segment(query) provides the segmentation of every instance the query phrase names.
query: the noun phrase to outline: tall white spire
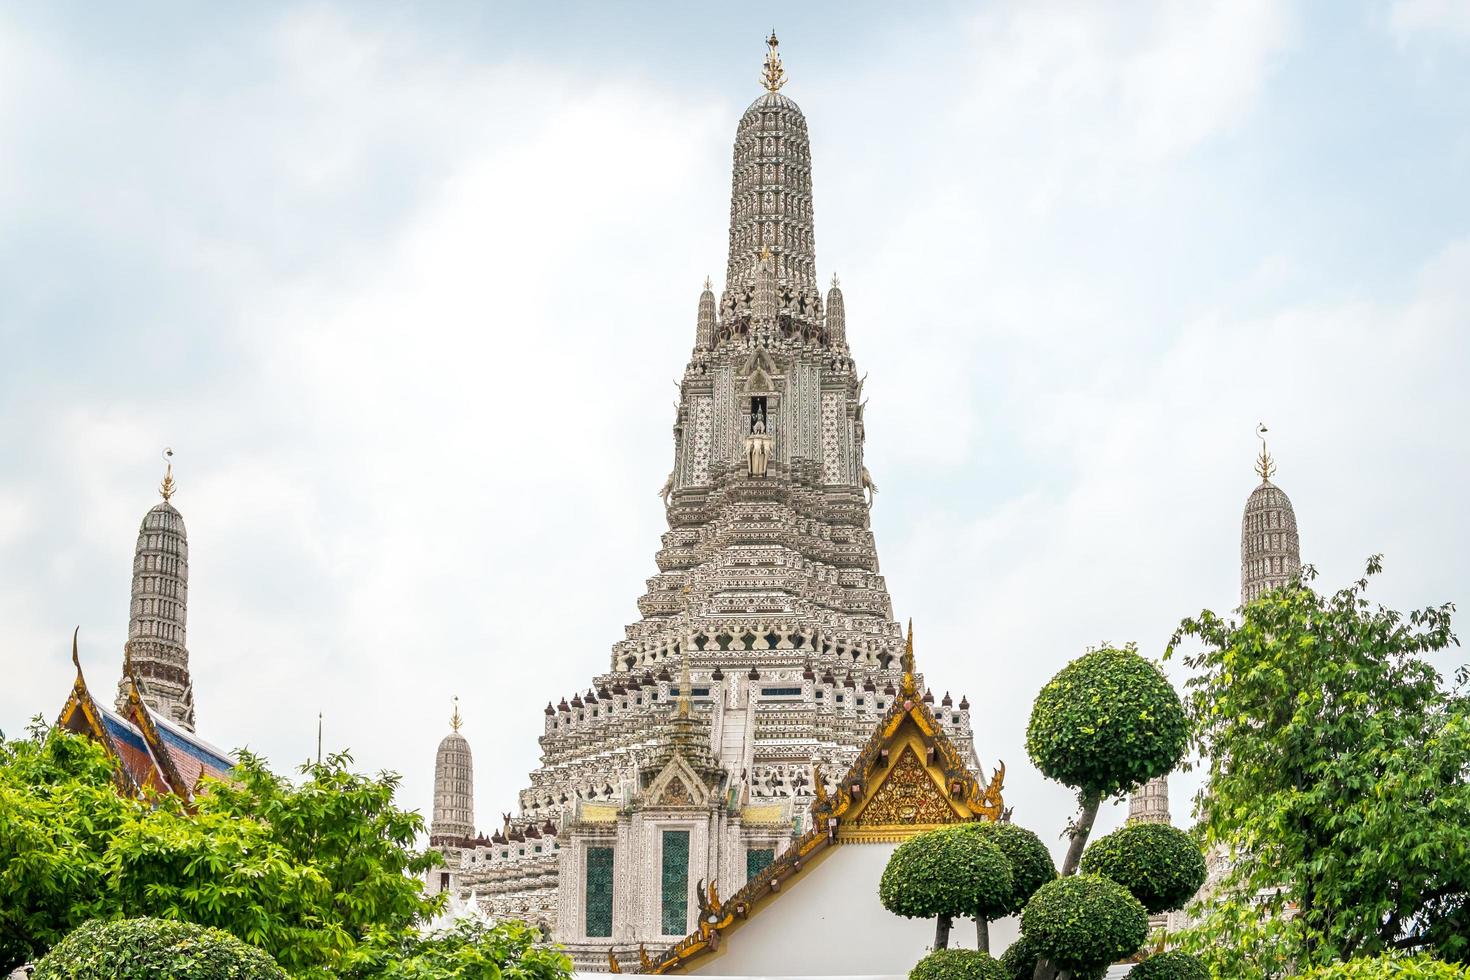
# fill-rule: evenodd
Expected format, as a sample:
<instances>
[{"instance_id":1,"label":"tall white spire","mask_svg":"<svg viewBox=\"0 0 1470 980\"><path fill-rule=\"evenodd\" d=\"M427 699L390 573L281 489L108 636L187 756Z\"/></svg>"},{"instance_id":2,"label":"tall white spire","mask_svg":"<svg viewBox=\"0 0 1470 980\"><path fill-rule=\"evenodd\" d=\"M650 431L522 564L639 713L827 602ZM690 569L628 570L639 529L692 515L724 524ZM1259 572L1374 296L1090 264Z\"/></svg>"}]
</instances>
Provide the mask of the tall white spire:
<instances>
[{"instance_id":1,"label":"tall white spire","mask_svg":"<svg viewBox=\"0 0 1470 980\"><path fill-rule=\"evenodd\" d=\"M182 516L170 502L177 489L171 466L172 449L164 450L168 468L159 489L163 500L144 515L136 544L132 580L130 615L124 670L130 670L145 704L165 719L192 732L195 727L195 712L186 638L187 620L188 560L187 535ZM118 705L121 711L127 703L127 677L119 682Z\"/></svg>"}]
</instances>

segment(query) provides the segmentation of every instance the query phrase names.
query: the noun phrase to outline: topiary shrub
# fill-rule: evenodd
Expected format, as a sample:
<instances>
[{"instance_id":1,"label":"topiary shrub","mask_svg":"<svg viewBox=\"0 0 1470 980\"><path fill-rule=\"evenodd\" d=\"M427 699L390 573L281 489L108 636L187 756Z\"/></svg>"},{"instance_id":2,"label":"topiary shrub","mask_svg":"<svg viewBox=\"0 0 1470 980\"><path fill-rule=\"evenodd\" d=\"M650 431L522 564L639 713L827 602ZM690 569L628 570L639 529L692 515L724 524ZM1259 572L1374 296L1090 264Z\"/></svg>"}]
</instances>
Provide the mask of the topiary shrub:
<instances>
[{"instance_id":1,"label":"topiary shrub","mask_svg":"<svg viewBox=\"0 0 1470 980\"><path fill-rule=\"evenodd\" d=\"M1130 980L1210 980L1209 971L1201 960L1190 954L1181 951L1173 950L1153 954L1132 969L1129 975Z\"/></svg>"},{"instance_id":2,"label":"topiary shrub","mask_svg":"<svg viewBox=\"0 0 1470 980\"><path fill-rule=\"evenodd\" d=\"M171 977L180 980L287 980L287 975L269 955L225 932L184 922L143 918L106 922L95 920L76 928L39 961L32 980L154 980Z\"/></svg>"},{"instance_id":3,"label":"topiary shrub","mask_svg":"<svg viewBox=\"0 0 1470 980\"><path fill-rule=\"evenodd\" d=\"M999 962L984 952L966 949L939 949L929 954L916 964L909 974L909 980L1010 980Z\"/></svg>"},{"instance_id":4,"label":"topiary shrub","mask_svg":"<svg viewBox=\"0 0 1470 980\"><path fill-rule=\"evenodd\" d=\"M1102 799L1172 771L1185 751L1189 727L1181 701L1159 668L1129 646L1123 649L1105 648L1090 652L1068 664L1044 686L1034 702L1027 732L1027 752L1044 775L1078 790L1082 808L1061 873L1064 877L1075 871Z\"/></svg>"},{"instance_id":5,"label":"topiary shrub","mask_svg":"<svg viewBox=\"0 0 1470 980\"><path fill-rule=\"evenodd\" d=\"M1451 964L1421 956L1403 958L1381 957L1364 958L1314 969L1292 980L1467 980L1470 976L1470 967Z\"/></svg>"},{"instance_id":6,"label":"topiary shrub","mask_svg":"<svg viewBox=\"0 0 1470 980\"><path fill-rule=\"evenodd\" d=\"M1051 882L1039 889L1022 913L1022 931L1039 956L1044 957L1058 970L1093 970L1133 954L1146 940L1148 932L1147 914L1143 906L1121 885L1096 875L1078 874Z\"/></svg>"},{"instance_id":7,"label":"topiary shrub","mask_svg":"<svg viewBox=\"0 0 1470 980\"><path fill-rule=\"evenodd\" d=\"M967 830L996 845L1009 862L1012 876L1012 887L1009 899L999 911L996 917L1018 914L1039 888L1057 877L1057 872L1049 850L1035 833L1015 824L981 821L962 825Z\"/></svg>"},{"instance_id":8,"label":"topiary shrub","mask_svg":"<svg viewBox=\"0 0 1470 980\"><path fill-rule=\"evenodd\" d=\"M1206 875L1205 858L1194 838L1184 831L1166 824L1144 823L1124 827L1093 842L1083 854L1080 865L1082 871L1103 876L1123 885L1153 914L1182 908L1204 883Z\"/></svg>"},{"instance_id":9,"label":"topiary shrub","mask_svg":"<svg viewBox=\"0 0 1470 980\"><path fill-rule=\"evenodd\" d=\"M1039 956L1034 945L1022 934L1013 941L999 960L1006 980L1032 980ZM1106 964L1091 970L1074 970L1072 980L1104 980L1107 968Z\"/></svg>"},{"instance_id":10,"label":"topiary shrub","mask_svg":"<svg viewBox=\"0 0 1470 980\"><path fill-rule=\"evenodd\" d=\"M998 846L968 831L965 824L929 831L901 843L890 857L880 881L879 896L884 907L895 914L911 918L937 918L935 949L945 949L953 916L986 916L1009 900L1012 888L1011 866Z\"/></svg>"}]
</instances>

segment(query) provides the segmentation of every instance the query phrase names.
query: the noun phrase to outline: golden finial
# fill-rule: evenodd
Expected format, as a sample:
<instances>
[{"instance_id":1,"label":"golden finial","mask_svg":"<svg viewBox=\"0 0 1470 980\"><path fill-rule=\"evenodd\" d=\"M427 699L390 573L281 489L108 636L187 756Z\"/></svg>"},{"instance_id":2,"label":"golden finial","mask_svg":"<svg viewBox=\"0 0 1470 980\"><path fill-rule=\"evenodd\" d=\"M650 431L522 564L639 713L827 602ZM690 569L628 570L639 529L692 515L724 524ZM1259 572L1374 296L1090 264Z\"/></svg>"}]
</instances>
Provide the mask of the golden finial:
<instances>
[{"instance_id":1,"label":"golden finial","mask_svg":"<svg viewBox=\"0 0 1470 980\"><path fill-rule=\"evenodd\" d=\"M678 706L678 718L687 719L691 714L691 684L687 650L681 653L682 662Z\"/></svg>"},{"instance_id":2,"label":"golden finial","mask_svg":"<svg viewBox=\"0 0 1470 980\"><path fill-rule=\"evenodd\" d=\"M450 720L452 729L455 733L459 732L462 725L462 717L459 708L459 699L456 695L453 699L454 706L452 715Z\"/></svg>"},{"instance_id":3,"label":"golden finial","mask_svg":"<svg viewBox=\"0 0 1470 980\"><path fill-rule=\"evenodd\" d=\"M1264 482L1269 482L1270 477L1276 472L1276 465L1267 450L1266 437L1268 430L1263 422L1257 425L1256 433L1261 443L1261 452L1257 459L1255 468L1258 475L1260 475Z\"/></svg>"},{"instance_id":4,"label":"golden finial","mask_svg":"<svg viewBox=\"0 0 1470 980\"><path fill-rule=\"evenodd\" d=\"M174 454L171 448L166 447L163 451L163 457L168 460L165 478L160 485L159 491L164 501L168 502L176 490L176 485L172 475L171 462L171 458Z\"/></svg>"},{"instance_id":5,"label":"golden finial","mask_svg":"<svg viewBox=\"0 0 1470 980\"><path fill-rule=\"evenodd\" d=\"M831 282L831 288L836 289L840 287L838 275L834 272Z\"/></svg>"},{"instance_id":6,"label":"golden finial","mask_svg":"<svg viewBox=\"0 0 1470 980\"><path fill-rule=\"evenodd\" d=\"M786 82L785 74L778 51L779 41L773 29L767 41L768 51L765 60L761 80L764 87L769 93L776 93Z\"/></svg>"},{"instance_id":7,"label":"golden finial","mask_svg":"<svg viewBox=\"0 0 1470 980\"><path fill-rule=\"evenodd\" d=\"M80 677L81 669L78 652L78 646L79 626L77 626L74 631L71 659Z\"/></svg>"},{"instance_id":8,"label":"golden finial","mask_svg":"<svg viewBox=\"0 0 1470 980\"><path fill-rule=\"evenodd\" d=\"M913 644L913 623L910 617L904 652L901 658L901 667L903 674L901 683L904 697L912 698L916 695L915 662Z\"/></svg>"},{"instance_id":9,"label":"golden finial","mask_svg":"<svg viewBox=\"0 0 1470 980\"><path fill-rule=\"evenodd\" d=\"M712 281L711 277L707 275L704 281L704 289L708 291L712 290Z\"/></svg>"}]
</instances>

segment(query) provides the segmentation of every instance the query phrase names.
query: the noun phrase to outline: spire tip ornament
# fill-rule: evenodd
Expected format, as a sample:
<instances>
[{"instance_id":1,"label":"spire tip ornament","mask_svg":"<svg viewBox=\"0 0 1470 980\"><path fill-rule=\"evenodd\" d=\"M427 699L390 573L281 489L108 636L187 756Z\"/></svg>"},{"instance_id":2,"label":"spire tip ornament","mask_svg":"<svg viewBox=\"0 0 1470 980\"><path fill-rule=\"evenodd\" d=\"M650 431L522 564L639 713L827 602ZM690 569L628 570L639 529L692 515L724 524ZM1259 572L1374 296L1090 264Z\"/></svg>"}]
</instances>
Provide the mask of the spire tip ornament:
<instances>
[{"instance_id":1,"label":"spire tip ornament","mask_svg":"<svg viewBox=\"0 0 1470 980\"><path fill-rule=\"evenodd\" d=\"M460 731L462 724L462 717L459 708L459 699L457 695L453 699L453 712L450 720L452 729L456 734Z\"/></svg>"},{"instance_id":2,"label":"spire tip ornament","mask_svg":"<svg viewBox=\"0 0 1470 980\"><path fill-rule=\"evenodd\" d=\"M171 457L175 454L171 448L165 447L162 454L167 462L166 475L159 487L159 493L166 503L176 491L176 485L172 475Z\"/></svg>"},{"instance_id":3,"label":"spire tip ornament","mask_svg":"<svg viewBox=\"0 0 1470 980\"><path fill-rule=\"evenodd\" d=\"M768 52L765 59L761 79L762 85L768 93L774 94L785 84L786 80L784 69L778 52L779 42L774 29L767 40Z\"/></svg>"},{"instance_id":4,"label":"spire tip ornament","mask_svg":"<svg viewBox=\"0 0 1470 980\"><path fill-rule=\"evenodd\" d=\"M1270 478L1276 471L1276 464L1268 452L1266 441L1267 426L1262 422L1257 425L1256 433L1261 443L1261 451L1256 461L1255 471L1261 477L1264 482L1269 482Z\"/></svg>"}]
</instances>

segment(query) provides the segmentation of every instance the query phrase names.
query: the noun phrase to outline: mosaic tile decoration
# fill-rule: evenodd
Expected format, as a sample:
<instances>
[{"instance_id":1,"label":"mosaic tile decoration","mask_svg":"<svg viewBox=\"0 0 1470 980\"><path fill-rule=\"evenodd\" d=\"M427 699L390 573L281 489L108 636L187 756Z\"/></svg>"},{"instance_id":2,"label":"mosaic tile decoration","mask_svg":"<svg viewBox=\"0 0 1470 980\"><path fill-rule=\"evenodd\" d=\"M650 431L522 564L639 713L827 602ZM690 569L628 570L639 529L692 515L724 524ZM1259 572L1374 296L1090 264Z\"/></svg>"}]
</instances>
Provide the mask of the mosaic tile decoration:
<instances>
[{"instance_id":1,"label":"mosaic tile decoration","mask_svg":"<svg viewBox=\"0 0 1470 980\"><path fill-rule=\"evenodd\" d=\"M662 927L663 935L682 936L688 931L688 891L690 844L690 832L686 830L667 830L662 833L661 891Z\"/></svg>"},{"instance_id":2,"label":"mosaic tile decoration","mask_svg":"<svg viewBox=\"0 0 1470 980\"><path fill-rule=\"evenodd\" d=\"M586 879L585 932L587 937L612 937L614 850L610 847L589 847L586 852Z\"/></svg>"}]
</instances>

